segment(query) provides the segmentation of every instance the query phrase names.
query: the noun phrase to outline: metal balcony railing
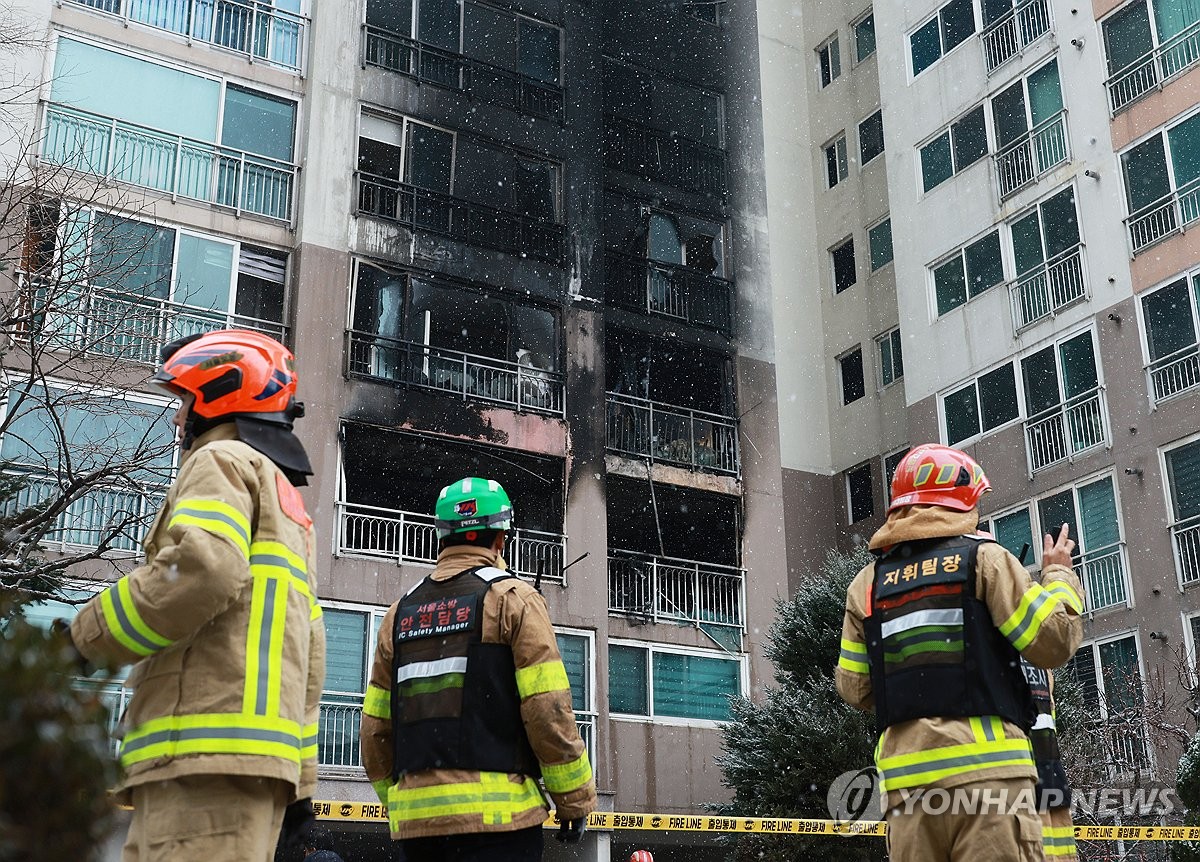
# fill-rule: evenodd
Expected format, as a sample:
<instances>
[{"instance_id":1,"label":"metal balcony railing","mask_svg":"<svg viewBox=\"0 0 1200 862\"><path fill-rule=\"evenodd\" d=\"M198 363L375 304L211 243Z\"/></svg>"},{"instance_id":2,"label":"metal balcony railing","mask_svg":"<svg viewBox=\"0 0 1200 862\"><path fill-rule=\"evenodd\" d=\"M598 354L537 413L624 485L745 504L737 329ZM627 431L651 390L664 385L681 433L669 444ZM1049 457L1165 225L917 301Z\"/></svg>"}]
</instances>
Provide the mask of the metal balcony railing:
<instances>
[{"instance_id":1,"label":"metal balcony railing","mask_svg":"<svg viewBox=\"0 0 1200 862\"><path fill-rule=\"evenodd\" d=\"M1060 253L1052 259L1021 275L1016 281L1009 284L1010 297L1015 333L1019 332L1038 321L1055 315L1063 309L1087 297L1087 290L1082 261L1082 243Z\"/></svg>"},{"instance_id":2,"label":"metal balcony railing","mask_svg":"<svg viewBox=\"0 0 1200 862\"><path fill-rule=\"evenodd\" d=\"M1126 217L1133 254L1137 254L1156 243L1186 228L1200 218L1200 178L1196 178L1174 191Z\"/></svg>"},{"instance_id":3,"label":"metal balcony railing","mask_svg":"<svg viewBox=\"0 0 1200 862\"><path fill-rule=\"evenodd\" d=\"M472 97L522 113L558 120L563 116L563 89L559 86L531 78L501 67L420 42L403 35L366 23L363 27L363 66L374 66L413 77L418 80L465 92Z\"/></svg>"},{"instance_id":4,"label":"metal balcony railing","mask_svg":"<svg viewBox=\"0 0 1200 862\"><path fill-rule=\"evenodd\" d=\"M298 168L290 163L182 136L57 104L44 104L40 158L46 162L151 189L232 209L239 215L258 215L274 220L291 222L293 191Z\"/></svg>"},{"instance_id":5,"label":"metal balcony railing","mask_svg":"<svg viewBox=\"0 0 1200 862\"><path fill-rule=\"evenodd\" d=\"M464 399L497 403L520 411L527 410L561 416L564 412L565 375L531 366L358 331L347 331L347 371L349 375L416 386L454 393Z\"/></svg>"},{"instance_id":6,"label":"metal balcony railing","mask_svg":"<svg viewBox=\"0 0 1200 862\"><path fill-rule=\"evenodd\" d=\"M1200 385L1200 345L1193 344L1157 360L1146 367L1152 399L1156 404L1188 391Z\"/></svg>"},{"instance_id":7,"label":"metal balcony railing","mask_svg":"<svg viewBox=\"0 0 1200 862\"><path fill-rule=\"evenodd\" d=\"M1124 543L1119 543L1082 554L1077 563L1085 589L1087 611L1097 611L1116 606L1128 605L1128 585Z\"/></svg>"},{"instance_id":8,"label":"metal balcony railing","mask_svg":"<svg viewBox=\"0 0 1200 862\"><path fill-rule=\"evenodd\" d=\"M296 72L303 72L308 20L306 16L275 8L269 4L231 0L67 0L73 4L118 17L126 24L133 22L174 33L244 55L253 62L262 62Z\"/></svg>"},{"instance_id":9,"label":"metal balcony railing","mask_svg":"<svg viewBox=\"0 0 1200 862\"><path fill-rule=\"evenodd\" d=\"M1007 197L1036 180L1051 169L1067 160L1071 156L1066 128L1066 111L1060 111L1005 147L994 158L1001 199Z\"/></svg>"},{"instance_id":10,"label":"metal balcony railing","mask_svg":"<svg viewBox=\"0 0 1200 862\"><path fill-rule=\"evenodd\" d=\"M684 465L691 468L738 475L740 468L738 444L738 422L736 418L687 408L657 403L646 399L610 392L606 396L606 444L609 450L621 454Z\"/></svg>"},{"instance_id":11,"label":"metal balcony railing","mask_svg":"<svg viewBox=\"0 0 1200 862\"><path fill-rule=\"evenodd\" d=\"M1024 51L1024 49L1050 30L1050 12L1047 0L1029 0L991 24L981 35L981 39L987 71L989 75L1006 62Z\"/></svg>"},{"instance_id":12,"label":"metal balcony railing","mask_svg":"<svg viewBox=\"0 0 1200 862\"><path fill-rule=\"evenodd\" d=\"M608 561L609 614L639 618L649 622L669 621L696 625L729 627L745 631L744 571L739 568L614 549L610 549Z\"/></svg>"},{"instance_id":13,"label":"metal balcony railing","mask_svg":"<svg viewBox=\"0 0 1200 862\"><path fill-rule=\"evenodd\" d=\"M1200 582L1200 514L1180 521L1171 526L1177 572L1181 588Z\"/></svg>"},{"instance_id":14,"label":"metal balcony railing","mask_svg":"<svg viewBox=\"0 0 1200 862\"><path fill-rule=\"evenodd\" d=\"M498 209L429 191L390 178L358 173L358 213L378 217L399 223L412 230L438 234L473 245L561 264L564 259L565 227L560 224Z\"/></svg>"},{"instance_id":15,"label":"metal balcony railing","mask_svg":"<svg viewBox=\"0 0 1200 862\"><path fill-rule=\"evenodd\" d=\"M1114 116L1148 92L1159 89L1197 64L1200 59L1200 21L1197 21L1112 76L1105 82L1109 92L1110 110Z\"/></svg>"},{"instance_id":16,"label":"metal balcony railing","mask_svg":"<svg viewBox=\"0 0 1200 862\"><path fill-rule=\"evenodd\" d=\"M1028 464L1031 473L1065 461L1072 461L1079 455L1095 447L1110 443L1102 387L1097 387L1037 415L1024 422Z\"/></svg>"},{"instance_id":17,"label":"metal balcony railing","mask_svg":"<svg viewBox=\"0 0 1200 862\"><path fill-rule=\"evenodd\" d=\"M649 181L659 182L687 191L722 198L726 195L726 159L724 151L668 132L655 129L608 114L605 118L605 166L632 174Z\"/></svg>"},{"instance_id":18,"label":"metal balcony railing","mask_svg":"<svg viewBox=\"0 0 1200 862\"><path fill-rule=\"evenodd\" d=\"M78 286L20 274L20 281L37 320L36 329L29 334L55 347L154 365L159 361L159 349L168 342L183 336L229 328L252 329L283 341L288 328L284 324L106 289Z\"/></svg>"},{"instance_id":19,"label":"metal balcony railing","mask_svg":"<svg viewBox=\"0 0 1200 862\"><path fill-rule=\"evenodd\" d=\"M113 550L135 553L140 550L143 535L165 498L165 491L155 488L136 490L128 488L96 487L70 503L58 517L41 542L42 547L62 551L74 548L95 548L104 537L116 532L108 543ZM53 477L25 474L25 481L14 496L0 507L0 512L8 514L41 504L52 498L59 490L59 482ZM20 475L19 471L9 470L6 475Z\"/></svg>"},{"instance_id":20,"label":"metal balcony railing","mask_svg":"<svg viewBox=\"0 0 1200 862\"><path fill-rule=\"evenodd\" d=\"M338 524L335 553L339 555L381 557L404 563L435 564L438 556L438 541L432 515L380 508L338 501ZM512 572L526 579L547 581L566 585L563 567L566 539L564 535L530 530L513 530L505 551L505 558Z\"/></svg>"},{"instance_id":21,"label":"metal balcony railing","mask_svg":"<svg viewBox=\"0 0 1200 862\"><path fill-rule=\"evenodd\" d=\"M694 325L713 329L727 336L733 335L734 285L731 281L684 267L607 250L605 257L607 302L611 305L647 314L682 320Z\"/></svg>"}]
</instances>

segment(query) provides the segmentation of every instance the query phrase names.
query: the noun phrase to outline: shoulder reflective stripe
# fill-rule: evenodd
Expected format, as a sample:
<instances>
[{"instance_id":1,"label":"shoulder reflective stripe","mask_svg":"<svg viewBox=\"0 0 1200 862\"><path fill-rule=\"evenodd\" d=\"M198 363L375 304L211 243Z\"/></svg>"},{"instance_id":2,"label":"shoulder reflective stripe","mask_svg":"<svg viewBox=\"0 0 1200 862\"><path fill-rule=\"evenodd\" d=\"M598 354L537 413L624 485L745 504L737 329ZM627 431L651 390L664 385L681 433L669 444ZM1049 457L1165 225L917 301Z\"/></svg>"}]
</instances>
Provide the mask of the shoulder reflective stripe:
<instances>
[{"instance_id":1,"label":"shoulder reflective stripe","mask_svg":"<svg viewBox=\"0 0 1200 862\"><path fill-rule=\"evenodd\" d=\"M169 716L151 720L129 732L122 743L120 759L124 767L150 759L191 754L252 754L281 758L299 765L301 758L301 732L298 724L284 719L240 714L203 714L199 715Z\"/></svg>"},{"instance_id":2,"label":"shoulder reflective stripe","mask_svg":"<svg viewBox=\"0 0 1200 862\"><path fill-rule=\"evenodd\" d=\"M1054 609L1058 601L1039 585L1034 584L1024 594L1016 610L1000 627L1001 632L1017 650L1022 650L1034 640L1040 630L1041 623Z\"/></svg>"},{"instance_id":3,"label":"shoulder reflective stripe","mask_svg":"<svg viewBox=\"0 0 1200 862\"><path fill-rule=\"evenodd\" d=\"M554 691L570 690L570 685L565 668L561 660L555 660L516 669L516 682L519 694L522 699L538 694Z\"/></svg>"},{"instance_id":4,"label":"shoulder reflective stripe","mask_svg":"<svg viewBox=\"0 0 1200 862\"><path fill-rule=\"evenodd\" d=\"M391 703L389 691L373 684L368 684L363 703L363 714L383 720L391 720Z\"/></svg>"},{"instance_id":5,"label":"shoulder reflective stripe","mask_svg":"<svg viewBox=\"0 0 1200 862\"><path fill-rule=\"evenodd\" d=\"M843 637L841 641L841 648L839 657L838 666L845 670L856 673L865 674L869 673L869 666L867 660L867 648L865 643L859 643Z\"/></svg>"},{"instance_id":6,"label":"shoulder reflective stripe","mask_svg":"<svg viewBox=\"0 0 1200 862\"><path fill-rule=\"evenodd\" d=\"M401 666L397 671L396 682L403 682L410 679L437 676L450 673L466 673L468 659L464 656L424 662L415 662Z\"/></svg>"},{"instance_id":7,"label":"shoulder reflective stripe","mask_svg":"<svg viewBox=\"0 0 1200 862\"><path fill-rule=\"evenodd\" d=\"M111 634L123 646L140 656L147 656L165 647L170 646L173 642L151 629L141 617L133 600L127 575L101 594L101 610Z\"/></svg>"},{"instance_id":8,"label":"shoulder reflective stripe","mask_svg":"<svg viewBox=\"0 0 1200 862\"><path fill-rule=\"evenodd\" d=\"M1034 768L1030 746L1027 740L1010 740L1009 739L936 748L919 752L879 759L876 764L881 774L881 790L891 791L924 785L952 776L1002 766L1026 766Z\"/></svg>"},{"instance_id":9,"label":"shoulder reflective stripe","mask_svg":"<svg viewBox=\"0 0 1200 862\"><path fill-rule=\"evenodd\" d=\"M1061 581L1055 581L1044 587L1046 591L1063 603L1065 605L1073 609L1078 614L1082 614L1084 610L1084 604L1081 598L1074 588L1068 583Z\"/></svg>"},{"instance_id":10,"label":"shoulder reflective stripe","mask_svg":"<svg viewBox=\"0 0 1200 862\"><path fill-rule=\"evenodd\" d=\"M428 787L408 788L395 784L388 791L389 822L393 831L398 831L399 823L460 815L477 815L485 825L499 825L512 822L514 816L534 809L546 807L541 793L533 779L527 778L522 784L514 784L505 774L483 772L478 783L441 784Z\"/></svg>"},{"instance_id":11,"label":"shoulder reflective stripe","mask_svg":"<svg viewBox=\"0 0 1200 862\"><path fill-rule=\"evenodd\" d=\"M567 793L584 786L592 777L592 772L586 751L580 757L568 763L556 765L541 764L542 775L547 790L553 793Z\"/></svg>"},{"instance_id":12,"label":"shoulder reflective stripe","mask_svg":"<svg viewBox=\"0 0 1200 862\"><path fill-rule=\"evenodd\" d=\"M881 629L882 637L886 638L892 635L917 627L929 625L962 625L963 619L963 612L961 608L934 609L912 612L884 623Z\"/></svg>"},{"instance_id":13,"label":"shoulder reflective stripe","mask_svg":"<svg viewBox=\"0 0 1200 862\"><path fill-rule=\"evenodd\" d=\"M307 574L307 565L305 559L291 550L287 545L278 542L266 541L256 541L251 545L250 552L252 556L277 557L284 561L273 564L289 567L299 574Z\"/></svg>"},{"instance_id":14,"label":"shoulder reflective stripe","mask_svg":"<svg viewBox=\"0 0 1200 862\"><path fill-rule=\"evenodd\" d=\"M513 573L494 567L482 567L475 572L476 576L486 581L490 582L500 578L510 577Z\"/></svg>"},{"instance_id":15,"label":"shoulder reflective stripe","mask_svg":"<svg viewBox=\"0 0 1200 862\"><path fill-rule=\"evenodd\" d=\"M213 533L227 537L241 550L244 556L249 556L251 539L251 525L245 516L234 507L216 500L187 499L178 501L172 509L168 527L172 527L178 524L196 526Z\"/></svg>"}]
</instances>

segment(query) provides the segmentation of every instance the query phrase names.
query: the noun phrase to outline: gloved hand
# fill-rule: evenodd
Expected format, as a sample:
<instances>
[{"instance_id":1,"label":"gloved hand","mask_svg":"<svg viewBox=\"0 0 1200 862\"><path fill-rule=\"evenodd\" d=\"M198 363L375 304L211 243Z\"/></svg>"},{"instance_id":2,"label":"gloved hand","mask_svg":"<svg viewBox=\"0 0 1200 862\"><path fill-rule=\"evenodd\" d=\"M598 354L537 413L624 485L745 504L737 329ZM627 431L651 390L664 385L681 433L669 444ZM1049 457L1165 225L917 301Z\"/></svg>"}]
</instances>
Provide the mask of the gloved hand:
<instances>
[{"instance_id":1,"label":"gloved hand","mask_svg":"<svg viewBox=\"0 0 1200 862\"><path fill-rule=\"evenodd\" d=\"M96 670L79 651L74 642L70 630L70 625L66 620L59 618L51 623L50 630L60 644L62 649L66 651L79 676L89 676Z\"/></svg>"},{"instance_id":2,"label":"gloved hand","mask_svg":"<svg viewBox=\"0 0 1200 862\"><path fill-rule=\"evenodd\" d=\"M561 820L559 829L555 835L557 841L569 843L576 843L580 841L586 829L586 817L568 820Z\"/></svg>"},{"instance_id":3,"label":"gloved hand","mask_svg":"<svg viewBox=\"0 0 1200 862\"><path fill-rule=\"evenodd\" d=\"M305 798L294 802L288 805L285 811L278 841L278 846L285 850L293 850L302 848L311 831L315 826L315 817L311 798Z\"/></svg>"}]
</instances>

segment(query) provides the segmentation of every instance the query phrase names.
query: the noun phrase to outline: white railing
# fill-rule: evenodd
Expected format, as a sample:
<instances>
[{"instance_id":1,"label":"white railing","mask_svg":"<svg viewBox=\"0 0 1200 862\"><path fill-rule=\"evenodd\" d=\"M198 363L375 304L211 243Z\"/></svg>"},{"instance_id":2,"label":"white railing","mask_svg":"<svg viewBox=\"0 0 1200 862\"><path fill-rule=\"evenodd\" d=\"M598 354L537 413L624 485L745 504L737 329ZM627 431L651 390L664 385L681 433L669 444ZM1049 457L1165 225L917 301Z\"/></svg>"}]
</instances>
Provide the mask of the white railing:
<instances>
[{"instance_id":1,"label":"white railing","mask_svg":"<svg viewBox=\"0 0 1200 862\"><path fill-rule=\"evenodd\" d=\"M65 552L69 549L97 547L104 538L112 550L135 553L139 551L144 533L166 497L161 490L151 489L140 491L127 488L96 487L90 490L67 506L41 541L40 546ZM25 480L15 495L0 510L7 514L42 504L62 492L55 478L26 474ZM16 475L15 471L6 471L6 475Z\"/></svg>"},{"instance_id":2,"label":"white railing","mask_svg":"<svg viewBox=\"0 0 1200 862\"><path fill-rule=\"evenodd\" d=\"M1156 404L1188 391L1200 385L1200 346L1193 344L1157 360L1146 367L1152 400Z\"/></svg>"},{"instance_id":3,"label":"white railing","mask_svg":"<svg viewBox=\"0 0 1200 862\"><path fill-rule=\"evenodd\" d=\"M657 403L646 399L610 392L606 396L606 446L617 453L686 465L694 469L705 469L736 475L740 468L738 448L738 423L736 418L687 408Z\"/></svg>"},{"instance_id":4,"label":"white railing","mask_svg":"<svg viewBox=\"0 0 1200 862\"><path fill-rule=\"evenodd\" d=\"M1106 82L1109 93L1110 110L1115 115L1149 91L1160 88L1197 64L1200 59L1200 21L1197 21L1156 48L1136 60L1128 66L1111 76Z\"/></svg>"},{"instance_id":5,"label":"white railing","mask_svg":"<svg viewBox=\"0 0 1200 862\"><path fill-rule=\"evenodd\" d=\"M335 552L339 555L382 557L406 563L435 564L438 556L438 540L432 515L380 508L338 501L338 526ZM517 529L512 532L505 551L505 559L512 571L523 578L565 584L563 566L566 538L559 534Z\"/></svg>"},{"instance_id":6,"label":"white railing","mask_svg":"<svg viewBox=\"0 0 1200 862\"><path fill-rule=\"evenodd\" d=\"M303 71L308 18L258 2L243 3L236 0L68 0L73 4L116 16L128 25L130 21L184 36L244 55L252 62L263 62L297 72Z\"/></svg>"},{"instance_id":7,"label":"white railing","mask_svg":"<svg viewBox=\"0 0 1200 862\"><path fill-rule=\"evenodd\" d=\"M318 765L322 774L343 774L361 775L363 770L360 747L360 732L362 716L362 703L321 700L317 741L318 751ZM348 695L348 697L361 697L361 695Z\"/></svg>"},{"instance_id":8,"label":"white railing","mask_svg":"<svg viewBox=\"0 0 1200 862\"><path fill-rule=\"evenodd\" d=\"M596 723L597 717L595 713L587 712L575 712L577 729L584 744L593 773L596 769Z\"/></svg>"},{"instance_id":9,"label":"white railing","mask_svg":"<svg viewBox=\"0 0 1200 862\"><path fill-rule=\"evenodd\" d=\"M1171 525L1178 578L1181 588L1200 582L1200 516L1195 516Z\"/></svg>"},{"instance_id":10,"label":"white railing","mask_svg":"<svg viewBox=\"0 0 1200 862\"><path fill-rule=\"evenodd\" d=\"M1200 218L1200 177L1187 183L1181 188L1146 206L1126 218L1127 222L1132 250L1135 255L1154 244L1185 228Z\"/></svg>"},{"instance_id":11,"label":"white railing","mask_svg":"<svg viewBox=\"0 0 1200 862\"><path fill-rule=\"evenodd\" d=\"M1047 0L1028 0L990 25L980 36L988 75L1010 59L1019 54L1030 44L1050 30L1050 12Z\"/></svg>"},{"instance_id":12,"label":"white railing","mask_svg":"<svg viewBox=\"0 0 1200 862\"><path fill-rule=\"evenodd\" d=\"M1065 121L1066 111L1060 111L1005 147L994 158L1001 199L1007 197L1034 181L1054 167L1069 159L1070 151Z\"/></svg>"},{"instance_id":13,"label":"white railing","mask_svg":"<svg viewBox=\"0 0 1200 862\"><path fill-rule=\"evenodd\" d=\"M1080 559L1079 567L1086 594L1086 610L1097 611L1116 606L1128 605L1128 591L1124 547L1124 543L1120 543L1083 554Z\"/></svg>"},{"instance_id":14,"label":"white railing","mask_svg":"<svg viewBox=\"0 0 1200 862\"><path fill-rule=\"evenodd\" d=\"M744 595L744 572L740 568L613 549L608 558L609 614L629 616L651 622L667 621L692 623L697 626L724 626L745 630Z\"/></svg>"},{"instance_id":15,"label":"white railing","mask_svg":"<svg viewBox=\"0 0 1200 862\"><path fill-rule=\"evenodd\" d=\"M1087 297L1082 260L1082 243L1060 253L1054 258L1023 274L1009 286L1014 328L1017 333L1041 319L1054 316L1064 308Z\"/></svg>"},{"instance_id":16,"label":"white railing","mask_svg":"<svg viewBox=\"0 0 1200 862\"><path fill-rule=\"evenodd\" d=\"M1031 473L1064 461L1072 461L1079 455L1100 445L1107 445L1109 438L1102 389L1098 387L1037 415L1024 422L1028 464Z\"/></svg>"},{"instance_id":17,"label":"white railing","mask_svg":"<svg viewBox=\"0 0 1200 862\"><path fill-rule=\"evenodd\" d=\"M290 223L297 167L291 163L181 136L61 105L44 104L40 158L46 162L191 199L206 202L234 210L238 215L253 214Z\"/></svg>"}]
</instances>

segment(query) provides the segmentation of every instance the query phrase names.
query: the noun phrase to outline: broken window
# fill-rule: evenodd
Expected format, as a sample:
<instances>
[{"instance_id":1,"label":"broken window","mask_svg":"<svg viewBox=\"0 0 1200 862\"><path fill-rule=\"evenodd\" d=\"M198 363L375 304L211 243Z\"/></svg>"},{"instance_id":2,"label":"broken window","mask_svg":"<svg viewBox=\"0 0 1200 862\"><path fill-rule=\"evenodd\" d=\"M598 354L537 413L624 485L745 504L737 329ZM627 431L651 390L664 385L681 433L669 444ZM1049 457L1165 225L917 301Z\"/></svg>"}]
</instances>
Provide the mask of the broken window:
<instances>
[{"instance_id":1,"label":"broken window","mask_svg":"<svg viewBox=\"0 0 1200 862\"><path fill-rule=\"evenodd\" d=\"M643 554L701 561L719 565L738 566L740 559L740 508L738 497L659 483L653 484L653 495L649 481L610 474L607 479L607 505L608 545L611 550L625 550Z\"/></svg>"},{"instance_id":2,"label":"broken window","mask_svg":"<svg viewBox=\"0 0 1200 862\"><path fill-rule=\"evenodd\" d=\"M722 100L720 95L606 58L604 62L605 112L637 124L692 140L713 148L720 148L723 144Z\"/></svg>"},{"instance_id":3,"label":"broken window","mask_svg":"<svg viewBox=\"0 0 1200 862\"><path fill-rule=\"evenodd\" d=\"M602 222L604 226L606 247L621 254L685 267L709 275L726 278L724 223L674 210L662 210L636 200L615 194L606 194L603 205Z\"/></svg>"},{"instance_id":4,"label":"broken window","mask_svg":"<svg viewBox=\"0 0 1200 862\"><path fill-rule=\"evenodd\" d=\"M606 338L606 370L608 391L656 402L728 416L733 414L733 389L729 359L722 354L673 339L649 337L644 334L610 329Z\"/></svg>"}]
</instances>

